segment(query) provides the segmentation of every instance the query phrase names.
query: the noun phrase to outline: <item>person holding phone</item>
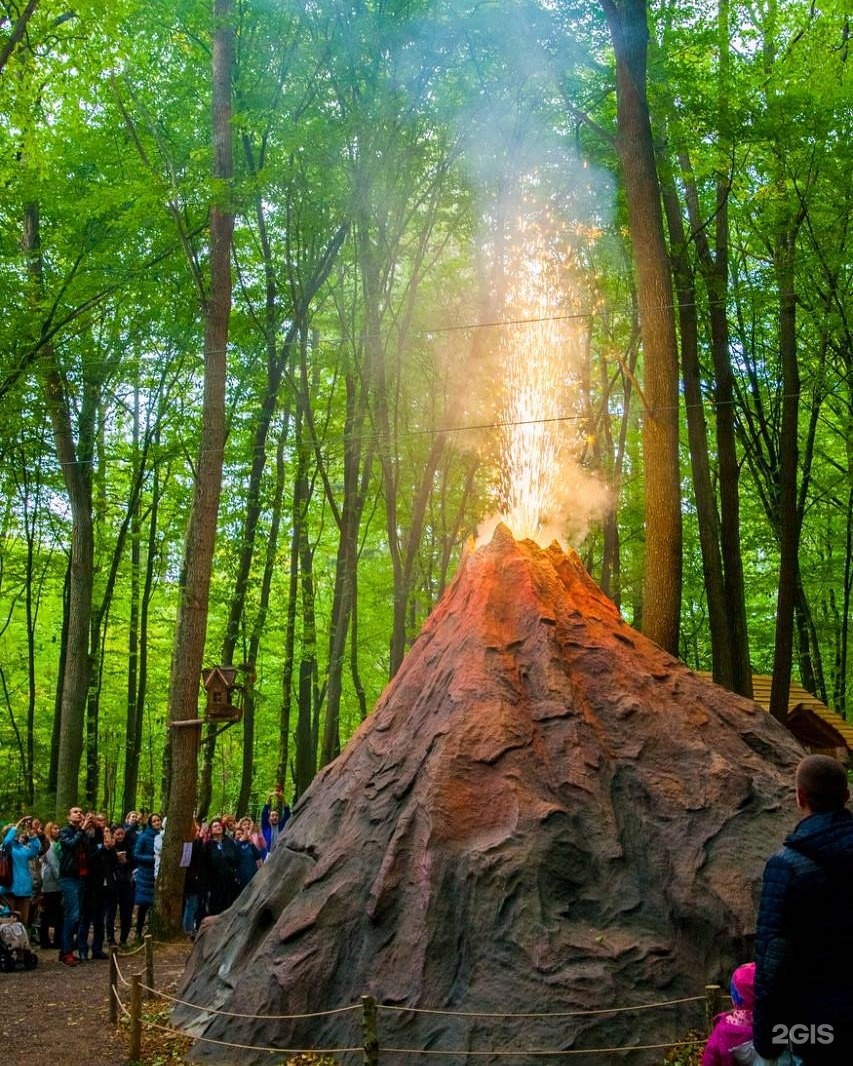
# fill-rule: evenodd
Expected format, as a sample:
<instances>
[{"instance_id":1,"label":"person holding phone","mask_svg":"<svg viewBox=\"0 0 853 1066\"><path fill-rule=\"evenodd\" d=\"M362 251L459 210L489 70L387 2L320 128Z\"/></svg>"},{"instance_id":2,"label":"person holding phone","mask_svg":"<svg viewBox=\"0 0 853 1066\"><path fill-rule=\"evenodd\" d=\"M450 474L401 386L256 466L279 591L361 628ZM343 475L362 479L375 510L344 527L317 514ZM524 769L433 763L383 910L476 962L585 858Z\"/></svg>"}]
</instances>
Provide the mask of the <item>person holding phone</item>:
<instances>
[{"instance_id":1,"label":"person holding phone","mask_svg":"<svg viewBox=\"0 0 853 1066\"><path fill-rule=\"evenodd\" d=\"M12 882L8 893L12 898L12 909L18 913L21 921L25 928L29 926L34 888L30 864L41 852L41 843L37 835L31 834L32 819L26 815L15 825L9 828L2 843L10 847L12 866Z\"/></svg>"}]
</instances>

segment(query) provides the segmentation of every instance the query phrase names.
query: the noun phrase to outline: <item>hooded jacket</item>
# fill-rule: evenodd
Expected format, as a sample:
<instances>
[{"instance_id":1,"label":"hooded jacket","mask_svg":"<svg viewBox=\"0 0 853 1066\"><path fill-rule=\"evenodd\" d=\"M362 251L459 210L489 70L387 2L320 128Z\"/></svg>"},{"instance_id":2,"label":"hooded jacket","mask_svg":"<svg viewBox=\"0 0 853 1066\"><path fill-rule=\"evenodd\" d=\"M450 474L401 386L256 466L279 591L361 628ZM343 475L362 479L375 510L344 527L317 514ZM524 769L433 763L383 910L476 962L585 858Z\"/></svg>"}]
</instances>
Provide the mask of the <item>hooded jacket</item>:
<instances>
[{"instance_id":1,"label":"hooded jacket","mask_svg":"<svg viewBox=\"0 0 853 1066\"><path fill-rule=\"evenodd\" d=\"M33 895L33 881L30 869L30 862L39 855L40 847L40 842L37 837L28 838L25 842L19 841L17 827L12 826L8 831L2 843L11 847L13 878L9 891L11 895L22 898L27 898Z\"/></svg>"},{"instance_id":2,"label":"hooded jacket","mask_svg":"<svg viewBox=\"0 0 853 1066\"><path fill-rule=\"evenodd\" d=\"M849 1054L846 1061L853 1062L853 1047L847 1047L853 1037L853 933L853 814L846 808L813 814L802 820L766 864L756 932L755 969L754 1043L758 1053L769 1059L779 1055L785 1046L773 1042L774 1026L832 1026L832 1054ZM820 1039L816 1041L820 1051L827 1048Z\"/></svg>"}]
</instances>

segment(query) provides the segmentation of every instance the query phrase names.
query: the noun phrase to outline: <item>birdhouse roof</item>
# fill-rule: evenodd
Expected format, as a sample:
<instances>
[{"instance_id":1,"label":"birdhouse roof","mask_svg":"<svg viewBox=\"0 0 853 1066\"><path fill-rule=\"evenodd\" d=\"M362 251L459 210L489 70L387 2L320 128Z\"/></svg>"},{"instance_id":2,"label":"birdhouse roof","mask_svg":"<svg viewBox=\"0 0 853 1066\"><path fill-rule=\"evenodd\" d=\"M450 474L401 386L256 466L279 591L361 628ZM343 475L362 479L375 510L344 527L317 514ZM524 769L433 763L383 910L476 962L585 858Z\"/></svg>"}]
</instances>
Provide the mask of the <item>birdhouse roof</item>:
<instances>
[{"instance_id":1,"label":"birdhouse roof","mask_svg":"<svg viewBox=\"0 0 853 1066\"><path fill-rule=\"evenodd\" d=\"M205 689L209 689L220 686L233 687L236 680L237 668L228 666L216 666L202 670L202 674L203 682Z\"/></svg>"}]
</instances>

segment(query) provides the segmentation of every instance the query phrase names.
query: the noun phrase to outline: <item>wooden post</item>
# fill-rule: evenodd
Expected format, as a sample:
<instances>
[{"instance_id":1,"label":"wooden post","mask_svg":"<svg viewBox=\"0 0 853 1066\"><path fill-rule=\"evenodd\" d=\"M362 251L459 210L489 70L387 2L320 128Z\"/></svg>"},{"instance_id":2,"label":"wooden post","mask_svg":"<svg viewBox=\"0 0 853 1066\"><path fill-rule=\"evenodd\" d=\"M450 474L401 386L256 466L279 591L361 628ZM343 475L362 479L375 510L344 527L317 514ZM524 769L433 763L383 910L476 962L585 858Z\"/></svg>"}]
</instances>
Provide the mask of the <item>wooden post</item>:
<instances>
[{"instance_id":1,"label":"wooden post","mask_svg":"<svg viewBox=\"0 0 853 1066\"><path fill-rule=\"evenodd\" d=\"M108 949L108 1011L109 1021L115 1025L118 1021L118 1015L117 992L118 984L116 950L114 945L110 945Z\"/></svg>"},{"instance_id":2,"label":"wooden post","mask_svg":"<svg viewBox=\"0 0 853 1066\"><path fill-rule=\"evenodd\" d=\"M709 1034L713 1026L713 1020L722 1011L722 991L720 985L705 985L706 1009L706 1029Z\"/></svg>"},{"instance_id":3,"label":"wooden post","mask_svg":"<svg viewBox=\"0 0 853 1066\"><path fill-rule=\"evenodd\" d=\"M142 1001L141 974L134 974L131 978L130 1013L130 1035L129 1062L139 1062L141 1058L141 1023Z\"/></svg>"},{"instance_id":4,"label":"wooden post","mask_svg":"<svg viewBox=\"0 0 853 1066\"><path fill-rule=\"evenodd\" d=\"M144 938L145 971L146 977L146 984L150 990L146 992L146 999L151 999L154 995L154 961L153 938L150 934L146 934Z\"/></svg>"},{"instance_id":5,"label":"wooden post","mask_svg":"<svg viewBox=\"0 0 853 1066\"><path fill-rule=\"evenodd\" d=\"M374 997L367 995L361 997L362 1011L363 1058L363 1066L378 1066L379 1058L379 1049L377 1019L377 1004Z\"/></svg>"}]
</instances>

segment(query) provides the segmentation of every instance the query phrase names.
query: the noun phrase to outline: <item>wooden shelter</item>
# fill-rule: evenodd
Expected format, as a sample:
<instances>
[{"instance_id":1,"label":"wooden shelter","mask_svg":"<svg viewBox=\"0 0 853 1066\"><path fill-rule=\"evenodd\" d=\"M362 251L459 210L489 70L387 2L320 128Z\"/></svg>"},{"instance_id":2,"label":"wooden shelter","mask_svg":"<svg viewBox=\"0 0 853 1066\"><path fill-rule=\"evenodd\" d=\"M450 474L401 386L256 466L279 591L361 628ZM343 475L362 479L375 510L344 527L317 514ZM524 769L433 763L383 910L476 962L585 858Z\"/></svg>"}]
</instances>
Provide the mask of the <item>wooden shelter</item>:
<instances>
[{"instance_id":1,"label":"wooden shelter","mask_svg":"<svg viewBox=\"0 0 853 1066\"><path fill-rule=\"evenodd\" d=\"M848 765L853 749L853 725L800 685L792 681L789 691L787 726L809 753L831 755ZM772 675L754 674L753 679L753 698L758 705L769 712L772 681ZM699 671L700 675L712 680L710 672Z\"/></svg>"}]
</instances>

